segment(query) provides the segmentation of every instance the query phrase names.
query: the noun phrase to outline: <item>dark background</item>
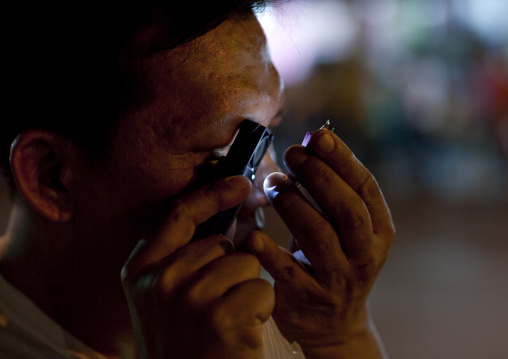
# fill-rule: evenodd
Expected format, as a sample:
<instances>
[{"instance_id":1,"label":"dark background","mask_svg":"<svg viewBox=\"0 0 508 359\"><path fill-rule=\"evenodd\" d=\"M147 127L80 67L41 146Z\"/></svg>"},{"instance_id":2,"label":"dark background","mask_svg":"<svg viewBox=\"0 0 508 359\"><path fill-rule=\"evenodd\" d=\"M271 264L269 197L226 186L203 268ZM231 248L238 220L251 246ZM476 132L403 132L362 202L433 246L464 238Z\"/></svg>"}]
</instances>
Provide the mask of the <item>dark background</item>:
<instances>
[{"instance_id":1,"label":"dark background","mask_svg":"<svg viewBox=\"0 0 508 359\"><path fill-rule=\"evenodd\" d=\"M341 136L376 176L391 208L397 229L397 237L387 262L374 288L370 302L374 318L392 359L479 359L506 359L508 355L508 197L508 2L501 0L371 0L357 1L323 0L295 1L261 18L270 41L272 55L286 83L288 111L282 124L274 129L279 157L288 145L301 142L306 131L317 129L328 118ZM284 246L289 237L274 212L267 211L267 231ZM0 229L5 228L10 204L4 184L0 182Z\"/></svg>"},{"instance_id":2,"label":"dark background","mask_svg":"<svg viewBox=\"0 0 508 359\"><path fill-rule=\"evenodd\" d=\"M392 359L448 359L508 358L508 141L508 2L501 0L408 0L362 1L314 0L298 1L261 18L271 43L272 56L286 82L288 101L288 112L283 123L275 129L277 150L280 158L286 146L300 142L306 131L316 129L328 118L337 132L376 176L390 205L397 230L397 237L387 262L373 290L370 303L374 318ZM281 231L274 214L267 230L284 245L288 234Z\"/></svg>"}]
</instances>

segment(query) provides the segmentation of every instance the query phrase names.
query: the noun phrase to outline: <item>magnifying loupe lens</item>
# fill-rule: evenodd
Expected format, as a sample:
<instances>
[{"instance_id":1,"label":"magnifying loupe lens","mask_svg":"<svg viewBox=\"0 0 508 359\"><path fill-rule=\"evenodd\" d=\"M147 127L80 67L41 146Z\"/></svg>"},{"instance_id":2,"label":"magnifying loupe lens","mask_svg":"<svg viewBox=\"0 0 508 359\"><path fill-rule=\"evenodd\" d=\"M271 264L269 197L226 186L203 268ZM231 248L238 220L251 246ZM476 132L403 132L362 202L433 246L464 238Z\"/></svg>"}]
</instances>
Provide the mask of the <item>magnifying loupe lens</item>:
<instances>
[{"instance_id":1,"label":"magnifying loupe lens","mask_svg":"<svg viewBox=\"0 0 508 359\"><path fill-rule=\"evenodd\" d=\"M258 144L255 151L252 161L253 167L257 168L261 161L270 143L269 138L270 137L264 137Z\"/></svg>"}]
</instances>

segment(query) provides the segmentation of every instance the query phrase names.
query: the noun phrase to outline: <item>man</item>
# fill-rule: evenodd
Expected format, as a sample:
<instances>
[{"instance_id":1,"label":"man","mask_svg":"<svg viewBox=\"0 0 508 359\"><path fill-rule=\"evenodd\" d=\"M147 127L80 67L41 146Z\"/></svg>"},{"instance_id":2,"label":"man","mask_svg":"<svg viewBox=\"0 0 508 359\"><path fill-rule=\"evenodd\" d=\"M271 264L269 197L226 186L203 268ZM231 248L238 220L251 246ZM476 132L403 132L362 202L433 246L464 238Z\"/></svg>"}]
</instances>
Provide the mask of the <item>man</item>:
<instances>
[{"instance_id":1,"label":"man","mask_svg":"<svg viewBox=\"0 0 508 359\"><path fill-rule=\"evenodd\" d=\"M245 177L232 177L210 183L208 174L215 160L225 152L245 118L269 127L278 123L283 103L282 83L269 58L264 35L251 9L262 2L231 1L217 2L198 1L177 5L160 1L103 5L77 1L68 3L13 5L3 13L4 26L16 26L3 34L3 48L8 50L2 64L3 149L12 142L9 175L14 180L16 201L1 252L2 291L9 292L0 307L2 314L0 357L24 357L133 357L136 353L145 358L258 358L262 348L262 325L272 315L287 340L298 342L307 358L379 358L384 355L364 304L394 236L389 212L374 179L335 135L327 130L316 131L306 149L298 145L286 151L285 162L292 177L305 186L326 214L322 216L303 198L287 175L269 173L277 169L270 152L265 157L252 186ZM255 231L254 211L267 204L269 199L297 239L300 251L293 255L279 248L263 233ZM228 238L216 234L191 242L196 224L243 201L242 210L229 236L242 251L233 251ZM259 278L260 263L272 274L276 287ZM25 315L16 311L17 303L30 311Z\"/></svg>"}]
</instances>

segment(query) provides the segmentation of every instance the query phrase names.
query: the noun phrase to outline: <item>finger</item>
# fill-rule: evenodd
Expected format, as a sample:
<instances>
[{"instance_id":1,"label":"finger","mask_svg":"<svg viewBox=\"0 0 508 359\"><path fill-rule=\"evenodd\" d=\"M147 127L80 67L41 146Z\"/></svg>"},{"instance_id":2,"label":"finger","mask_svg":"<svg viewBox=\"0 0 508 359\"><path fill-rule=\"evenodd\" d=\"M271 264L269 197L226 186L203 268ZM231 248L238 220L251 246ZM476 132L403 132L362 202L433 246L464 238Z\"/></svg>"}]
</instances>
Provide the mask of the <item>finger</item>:
<instances>
[{"instance_id":1,"label":"finger","mask_svg":"<svg viewBox=\"0 0 508 359\"><path fill-rule=\"evenodd\" d=\"M256 257L250 254L238 252L225 256L219 258L205 266L201 269L195 279L190 283L188 283L188 287L186 291L186 302L197 308L204 308L212 301L222 296L233 287L246 281L259 278L260 274L260 264Z\"/></svg>"},{"instance_id":2,"label":"finger","mask_svg":"<svg viewBox=\"0 0 508 359\"><path fill-rule=\"evenodd\" d=\"M211 358L258 357L263 345L262 324L268 320L274 307L275 301L274 291L272 287L266 280L256 279L241 284L233 288L211 308L207 312L206 321L210 330L204 333L204 344L209 348L208 352L212 353ZM224 349L238 351L242 354L233 355L229 352L224 353Z\"/></svg>"},{"instance_id":3,"label":"finger","mask_svg":"<svg viewBox=\"0 0 508 359\"><path fill-rule=\"evenodd\" d=\"M194 277L196 272L205 265L222 256L234 252L234 246L230 240L223 236L216 234L191 243L183 247L179 248L164 259L155 263L147 265L136 271L131 264L131 259L135 258L138 252L142 251L147 244L147 240L140 240L131 255L131 257L124 266L122 270L122 281L126 283L135 280L140 276L146 273L154 271L159 271L160 275L157 282L160 292L168 294L175 291L179 290L183 284L187 283Z\"/></svg>"},{"instance_id":4,"label":"finger","mask_svg":"<svg viewBox=\"0 0 508 359\"><path fill-rule=\"evenodd\" d=\"M219 235L214 235L191 243L178 249L165 260L159 263L163 265L158 282L160 292L169 296L178 291L193 280L201 269L210 263L226 254L232 253L234 249L232 242L223 236Z\"/></svg>"},{"instance_id":5,"label":"finger","mask_svg":"<svg viewBox=\"0 0 508 359\"><path fill-rule=\"evenodd\" d=\"M328 130L319 130L312 136L307 148L309 149L325 162L358 193L366 205L370 213L375 233L384 233L391 234L394 230L391 215L383 195L375 179L372 175L361 163L354 155L344 142L339 139L337 135Z\"/></svg>"},{"instance_id":6,"label":"finger","mask_svg":"<svg viewBox=\"0 0 508 359\"><path fill-rule=\"evenodd\" d=\"M336 271L346 267L348 261L343 251L335 230L331 225L302 195L290 180L282 174L278 173L273 173L265 181L265 192L272 205L293 235L297 238L298 244L301 249L312 264L316 277L320 283L324 283L329 284L335 282L337 276L341 274Z\"/></svg>"},{"instance_id":7,"label":"finger","mask_svg":"<svg viewBox=\"0 0 508 359\"><path fill-rule=\"evenodd\" d=\"M129 267L131 271L138 271L142 268L156 263L165 258L172 253L178 248L188 243L191 239L198 224L202 223L218 212L231 208L238 204L248 196L251 186L249 180L241 175L220 180L214 183L184 195L179 199L174 209L169 213L167 218L159 230L157 235L153 238L144 242L141 247L137 249L135 256L131 256L129 263Z\"/></svg>"},{"instance_id":8,"label":"finger","mask_svg":"<svg viewBox=\"0 0 508 359\"><path fill-rule=\"evenodd\" d=\"M302 267L295 259L291 253L274 243L265 233L256 231L251 233L247 241L247 245L250 252L254 254L259 260L261 264L277 283L292 283L293 287L298 291L307 291L310 283L313 287L319 285L304 267Z\"/></svg>"},{"instance_id":9,"label":"finger","mask_svg":"<svg viewBox=\"0 0 508 359\"><path fill-rule=\"evenodd\" d=\"M299 181L311 195L333 224L337 232L342 247L349 259L358 262L363 262L380 254L377 250L370 214L362 198L331 168L317 157L310 155L306 149L301 147L294 147L289 155L291 159L290 171Z\"/></svg>"},{"instance_id":10,"label":"finger","mask_svg":"<svg viewBox=\"0 0 508 359\"><path fill-rule=\"evenodd\" d=\"M270 283L265 280L258 278L243 282L231 288L224 295L221 300L216 302L215 310L211 311L213 321L218 326L222 326L223 331L232 330L237 330L239 324L249 328L262 324L268 320L273 310L275 303L275 297L274 290Z\"/></svg>"}]
</instances>

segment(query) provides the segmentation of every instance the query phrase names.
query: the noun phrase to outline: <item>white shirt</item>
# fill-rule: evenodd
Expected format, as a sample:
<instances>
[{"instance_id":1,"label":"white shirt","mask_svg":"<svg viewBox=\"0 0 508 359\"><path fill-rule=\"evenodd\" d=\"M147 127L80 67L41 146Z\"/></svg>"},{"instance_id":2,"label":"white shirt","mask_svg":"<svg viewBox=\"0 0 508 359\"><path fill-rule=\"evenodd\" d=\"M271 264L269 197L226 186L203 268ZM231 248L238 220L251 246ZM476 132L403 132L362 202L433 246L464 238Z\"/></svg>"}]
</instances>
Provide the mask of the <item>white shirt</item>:
<instances>
[{"instance_id":1,"label":"white shirt","mask_svg":"<svg viewBox=\"0 0 508 359\"><path fill-rule=\"evenodd\" d=\"M106 359L103 355L99 354L78 339L67 332L44 313L21 292L0 276L0 359L101 359Z\"/></svg>"},{"instance_id":2,"label":"white shirt","mask_svg":"<svg viewBox=\"0 0 508 359\"><path fill-rule=\"evenodd\" d=\"M9 283L0 275L0 359L107 359L102 355L95 351L63 329L43 312L21 292ZM281 334L271 316L263 327L263 338L265 343L262 355L263 359L305 359L297 343L290 344Z\"/></svg>"}]
</instances>

